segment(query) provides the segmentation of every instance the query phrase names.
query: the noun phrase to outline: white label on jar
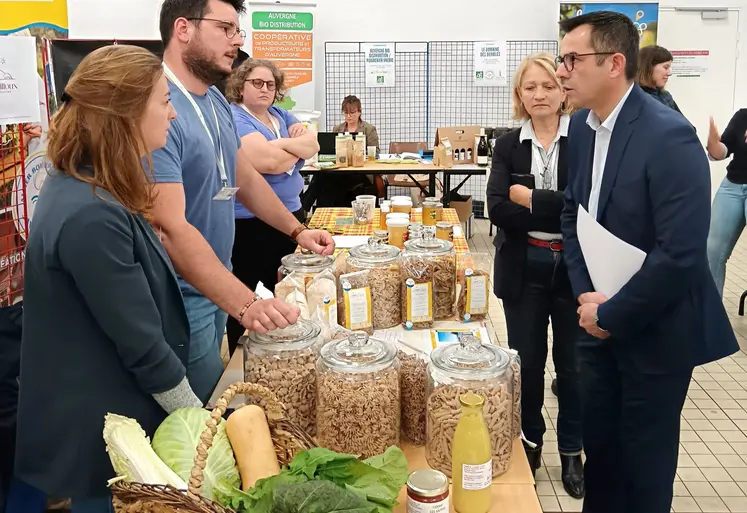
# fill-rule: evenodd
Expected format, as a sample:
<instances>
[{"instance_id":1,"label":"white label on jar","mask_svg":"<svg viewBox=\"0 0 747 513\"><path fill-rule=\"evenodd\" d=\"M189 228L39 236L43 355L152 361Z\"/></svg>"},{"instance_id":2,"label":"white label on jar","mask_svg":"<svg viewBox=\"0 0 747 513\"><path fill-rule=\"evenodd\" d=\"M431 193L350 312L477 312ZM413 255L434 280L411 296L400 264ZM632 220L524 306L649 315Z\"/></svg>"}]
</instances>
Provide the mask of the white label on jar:
<instances>
[{"instance_id":1,"label":"white label on jar","mask_svg":"<svg viewBox=\"0 0 747 513\"><path fill-rule=\"evenodd\" d=\"M487 462L479 465L471 465L463 464L462 488L465 490L482 490L491 486L492 482L492 459Z\"/></svg>"},{"instance_id":2,"label":"white label on jar","mask_svg":"<svg viewBox=\"0 0 747 513\"><path fill-rule=\"evenodd\" d=\"M338 326L337 315L337 300L329 297L325 297L324 302L324 313L328 320L328 325L330 328Z\"/></svg>"},{"instance_id":3,"label":"white label on jar","mask_svg":"<svg viewBox=\"0 0 747 513\"><path fill-rule=\"evenodd\" d=\"M364 329L372 327L371 302L370 287L346 290L344 293L345 301L345 308L346 324L348 329Z\"/></svg>"},{"instance_id":4,"label":"white label on jar","mask_svg":"<svg viewBox=\"0 0 747 513\"><path fill-rule=\"evenodd\" d=\"M415 500L408 495L407 502L407 513L449 513L449 498L447 497L441 501L433 503L422 503Z\"/></svg>"},{"instance_id":5,"label":"white label on jar","mask_svg":"<svg viewBox=\"0 0 747 513\"><path fill-rule=\"evenodd\" d=\"M413 279L409 278L406 282L407 294L407 321L418 322L427 322L432 320L432 286L431 282L415 284Z\"/></svg>"},{"instance_id":6,"label":"white label on jar","mask_svg":"<svg viewBox=\"0 0 747 513\"><path fill-rule=\"evenodd\" d=\"M487 313L488 305L488 283L486 275L479 275L477 276L470 276L466 278L467 294L467 306L466 310L471 314L483 314Z\"/></svg>"}]
</instances>

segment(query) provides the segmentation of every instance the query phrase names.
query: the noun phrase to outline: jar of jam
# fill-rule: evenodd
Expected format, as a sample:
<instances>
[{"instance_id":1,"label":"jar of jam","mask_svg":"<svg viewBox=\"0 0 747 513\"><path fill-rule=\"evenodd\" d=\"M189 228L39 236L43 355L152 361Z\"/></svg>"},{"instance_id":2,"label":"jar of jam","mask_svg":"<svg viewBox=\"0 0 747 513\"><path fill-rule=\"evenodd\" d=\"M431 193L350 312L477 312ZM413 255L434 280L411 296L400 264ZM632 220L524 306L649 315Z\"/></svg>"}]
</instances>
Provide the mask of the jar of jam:
<instances>
[{"instance_id":1,"label":"jar of jam","mask_svg":"<svg viewBox=\"0 0 747 513\"><path fill-rule=\"evenodd\" d=\"M407 483L407 513L449 513L450 509L449 502L449 481L445 474L439 471L430 469L413 471L409 477Z\"/></svg>"},{"instance_id":2,"label":"jar of jam","mask_svg":"<svg viewBox=\"0 0 747 513\"><path fill-rule=\"evenodd\" d=\"M453 241L453 226L451 222L445 221L440 222L436 223L436 238L443 240Z\"/></svg>"}]
</instances>

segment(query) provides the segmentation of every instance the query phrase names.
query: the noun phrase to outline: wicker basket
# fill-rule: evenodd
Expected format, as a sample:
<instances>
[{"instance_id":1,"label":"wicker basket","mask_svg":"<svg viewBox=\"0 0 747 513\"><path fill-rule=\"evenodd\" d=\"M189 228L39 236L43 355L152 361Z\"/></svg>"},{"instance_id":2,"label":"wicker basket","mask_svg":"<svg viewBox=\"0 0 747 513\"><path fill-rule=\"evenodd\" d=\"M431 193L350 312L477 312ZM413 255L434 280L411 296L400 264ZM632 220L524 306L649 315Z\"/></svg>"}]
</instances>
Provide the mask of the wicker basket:
<instances>
[{"instance_id":1,"label":"wicker basket","mask_svg":"<svg viewBox=\"0 0 747 513\"><path fill-rule=\"evenodd\" d=\"M116 513L233 513L231 509L202 497L201 492L203 473L206 464L207 456L222 417L235 395L242 394L259 399L259 404L264 408L277 455L281 466L288 465L297 453L317 446L311 437L286 419L283 406L272 391L259 385L247 383L235 383L226 390L217 402L206 425L205 431L201 434L188 484L188 492L184 493L171 486L118 482L112 485L114 508Z\"/></svg>"}]
</instances>

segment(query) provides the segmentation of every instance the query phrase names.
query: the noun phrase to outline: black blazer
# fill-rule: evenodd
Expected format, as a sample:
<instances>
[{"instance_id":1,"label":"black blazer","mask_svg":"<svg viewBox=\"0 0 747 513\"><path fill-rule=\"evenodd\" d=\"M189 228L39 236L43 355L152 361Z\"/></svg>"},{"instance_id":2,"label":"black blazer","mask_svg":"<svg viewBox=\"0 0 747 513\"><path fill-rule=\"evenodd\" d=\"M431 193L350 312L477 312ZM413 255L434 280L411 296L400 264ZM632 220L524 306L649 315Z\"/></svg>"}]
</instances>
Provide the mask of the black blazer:
<instances>
[{"instance_id":1,"label":"black blazer","mask_svg":"<svg viewBox=\"0 0 747 513\"><path fill-rule=\"evenodd\" d=\"M107 493L106 481L114 475L102 436L105 414L115 413L136 419L150 437L166 415L150 394L168 391L184 379L189 345L189 325L174 270L157 236L144 218L130 213L103 190L95 195L91 186L74 178L54 173L47 178L37 203L26 252L24 304L16 467L17 476L53 496L79 498L102 496Z\"/></svg>"},{"instance_id":2,"label":"black blazer","mask_svg":"<svg viewBox=\"0 0 747 513\"><path fill-rule=\"evenodd\" d=\"M559 142L558 179L558 191L536 189L533 193L532 210L512 202L508 197L512 174L530 174L532 158L531 140L519 142L520 128L503 135L497 140L493 154L492 166L486 193L490 220L498 229L494 242L496 253L494 265L494 291L497 297L504 299L517 299L521 293L526 256L528 231L541 231L551 233L561 233L560 217L563 207L563 191L566 186L568 177L567 154L567 138L561 137Z\"/></svg>"}]
</instances>

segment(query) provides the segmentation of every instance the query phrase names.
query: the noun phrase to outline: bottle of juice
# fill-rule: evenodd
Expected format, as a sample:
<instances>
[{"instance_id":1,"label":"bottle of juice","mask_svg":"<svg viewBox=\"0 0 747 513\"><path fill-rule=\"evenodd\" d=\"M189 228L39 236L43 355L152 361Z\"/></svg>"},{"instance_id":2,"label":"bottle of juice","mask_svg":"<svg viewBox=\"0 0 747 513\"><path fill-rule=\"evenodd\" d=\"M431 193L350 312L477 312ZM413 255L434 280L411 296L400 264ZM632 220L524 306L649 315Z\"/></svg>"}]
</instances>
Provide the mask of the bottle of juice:
<instances>
[{"instance_id":1,"label":"bottle of juice","mask_svg":"<svg viewBox=\"0 0 747 513\"><path fill-rule=\"evenodd\" d=\"M462 415L457 425L452 444L452 493L455 510L459 513L488 513L491 507L492 491L492 449L490 435L482 413L484 401L482 396L469 392L460 396L460 401L462 408Z\"/></svg>"}]
</instances>

